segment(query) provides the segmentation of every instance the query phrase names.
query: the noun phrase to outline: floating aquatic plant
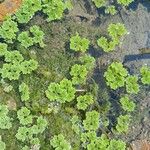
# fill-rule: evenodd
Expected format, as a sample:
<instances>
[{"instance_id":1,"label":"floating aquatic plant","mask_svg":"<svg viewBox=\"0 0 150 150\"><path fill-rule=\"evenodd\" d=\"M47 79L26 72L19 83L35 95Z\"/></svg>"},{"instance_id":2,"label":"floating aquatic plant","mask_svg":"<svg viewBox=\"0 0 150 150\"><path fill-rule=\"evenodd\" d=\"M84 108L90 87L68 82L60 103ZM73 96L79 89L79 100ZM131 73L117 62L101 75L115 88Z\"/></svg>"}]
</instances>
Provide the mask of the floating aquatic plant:
<instances>
[{"instance_id":1,"label":"floating aquatic plant","mask_svg":"<svg viewBox=\"0 0 150 150\"><path fill-rule=\"evenodd\" d=\"M125 24L118 23L114 24L116 23L112 23L108 26L108 30L107 28L110 37L112 38L110 40L105 37L103 37L103 36L98 39L97 42L98 46L100 46L105 52L109 52L115 50L115 47L119 45L120 43L120 38L126 34L127 34L127 31L124 25Z\"/></svg>"},{"instance_id":2,"label":"floating aquatic plant","mask_svg":"<svg viewBox=\"0 0 150 150\"><path fill-rule=\"evenodd\" d=\"M6 54L7 50L7 44L3 43L0 43L0 56L4 56Z\"/></svg>"},{"instance_id":3,"label":"floating aquatic plant","mask_svg":"<svg viewBox=\"0 0 150 150\"><path fill-rule=\"evenodd\" d=\"M105 0L92 0L97 8L99 8L106 5L107 1Z\"/></svg>"},{"instance_id":4,"label":"floating aquatic plant","mask_svg":"<svg viewBox=\"0 0 150 150\"><path fill-rule=\"evenodd\" d=\"M74 87L73 86L71 81L67 79L62 79L64 80L60 81L60 83L51 83L48 88L45 92L47 97L50 101L57 101L61 103L69 102L73 100L75 97L75 93L76 91Z\"/></svg>"},{"instance_id":5,"label":"floating aquatic plant","mask_svg":"<svg viewBox=\"0 0 150 150\"><path fill-rule=\"evenodd\" d=\"M136 94L138 93L140 89L139 90L138 77L137 76L131 75L127 77L126 80L126 89L128 93L133 94L131 93Z\"/></svg>"},{"instance_id":6,"label":"floating aquatic plant","mask_svg":"<svg viewBox=\"0 0 150 150\"><path fill-rule=\"evenodd\" d=\"M23 82L19 85L19 91L21 94L21 100L24 101L28 101L30 97L29 92L29 88L27 84Z\"/></svg>"},{"instance_id":7,"label":"floating aquatic plant","mask_svg":"<svg viewBox=\"0 0 150 150\"><path fill-rule=\"evenodd\" d=\"M80 65L76 64L72 66L71 69L70 74L72 77L72 83L75 84L84 84L86 81L86 79L88 72L86 68L86 66L82 65Z\"/></svg>"},{"instance_id":8,"label":"floating aquatic plant","mask_svg":"<svg viewBox=\"0 0 150 150\"><path fill-rule=\"evenodd\" d=\"M117 122L116 129L118 132L118 133L122 134L120 133L126 133L128 131L129 125L131 118L131 116L129 115L121 115L117 118Z\"/></svg>"},{"instance_id":9,"label":"floating aquatic plant","mask_svg":"<svg viewBox=\"0 0 150 150\"><path fill-rule=\"evenodd\" d=\"M70 49L74 50L75 51L85 52L89 47L90 41L89 40L85 38L81 38L77 32L76 35L71 37L70 40Z\"/></svg>"},{"instance_id":10,"label":"floating aquatic plant","mask_svg":"<svg viewBox=\"0 0 150 150\"><path fill-rule=\"evenodd\" d=\"M83 66L84 65L85 66L87 70L92 70L95 66L96 61L95 58L90 55L86 54L82 56L79 58L79 59Z\"/></svg>"},{"instance_id":11,"label":"floating aquatic plant","mask_svg":"<svg viewBox=\"0 0 150 150\"><path fill-rule=\"evenodd\" d=\"M17 111L17 117L19 120L21 125L22 124L23 125L32 124L32 117L31 113L29 109L25 107L22 107L21 109Z\"/></svg>"},{"instance_id":12,"label":"floating aquatic plant","mask_svg":"<svg viewBox=\"0 0 150 150\"><path fill-rule=\"evenodd\" d=\"M18 37L18 41L20 42L23 47L27 48L33 45L33 39L29 36L29 32L25 31L21 33L20 33Z\"/></svg>"},{"instance_id":13,"label":"floating aquatic plant","mask_svg":"<svg viewBox=\"0 0 150 150\"><path fill-rule=\"evenodd\" d=\"M59 135L54 135L54 136L50 141L50 142L53 147L54 149L55 147L55 150L59 149L62 150L71 150L71 146L69 142L68 143L62 134L57 134Z\"/></svg>"},{"instance_id":14,"label":"floating aquatic plant","mask_svg":"<svg viewBox=\"0 0 150 150\"><path fill-rule=\"evenodd\" d=\"M16 33L19 31L17 23L14 21L9 17L10 18L8 18L3 22L1 27L0 28L0 37L4 39L7 43L13 43L13 40L17 39L16 38Z\"/></svg>"},{"instance_id":15,"label":"floating aquatic plant","mask_svg":"<svg viewBox=\"0 0 150 150\"><path fill-rule=\"evenodd\" d=\"M94 110L92 111L90 111L86 113L86 119L83 121L84 129L89 131L94 130L94 131L98 129L99 125L99 117L100 117L98 112Z\"/></svg>"},{"instance_id":16,"label":"floating aquatic plant","mask_svg":"<svg viewBox=\"0 0 150 150\"><path fill-rule=\"evenodd\" d=\"M123 109L124 110L130 112L134 111L135 107L135 103L131 100L130 100L128 96L123 96L125 97L121 97L120 102Z\"/></svg>"},{"instance_id":17,"label":"floating aquatic plant","mask_svg":"<svg viewBox=\"0 0 150 150\"><path fill-rule=\"evenodd\" d=\"M143 84L148 84L149 86L150 82L150 68L147 67L149 66L142 66L140 70L141 75L141 77L142 75L141 80Z\"/></svg>"},{"instance_id":18,"label":"floating aquatic plant","mask_svg":"<svg viewBox=\"0 0 150 150\"><path fill-rule=\"evenodd\" d=\"M106 72L104 74L105 79L106 77L107 85L109 86L113 89L115 90L120 87L123 87L125 84L125 79L128 73L126 69L123 67L122 63L118 62L113 62L108 68Z\"/></svg>"},{"instance_id":19,"label":"floating aquatic plant","mask_svg":"<svg viewBox=\"0 0 150 150\"><path fill-rule=\"evenodd\" d=\"M1 103L0 108L0 129L10 129L12 126L11 120L12 120L8 115L9 111L7 105L2 105Z\"/></svg>"},{"instance_id":20,"label":"floating aquatic plant","mask_svg":"<svg viewBox=\"0 0 150 150\"><path fill-rule=\"evenodd\" d=\"M93 97L91 94L88 94L84 95L82 97L82 95L78 97L77 98L77 108L83 110L84 110L90 105L94 102Z\"/></svg>"},{"instance_id":21,"label":"floating aquatic plant","mask_svg":"<svg viewBox=\"0 0 150 150\"><path fill-rule=\"evenodd\" d=\"M114 5L108 5L110 6L106 7L105 12L107 14L115 15L117 12L117 11Z\"/></svg>"},{"instance_id":22,"label":"floating aquatic plant","mask_svg":"<svg viewBox=\"0 0 150 150\"><path fill-rule=\"evenodd\" d=\"M118 4L120 4L124 6L127 6L135 0L117 0Z\"/></svg>"},{"instance_id":23,"label":"floating aquatic plant","mask_svg":"<svg viewBox=\"0 0 150 150\"><path fill-rule=\"evenodd\" d=\"M16 11L15 16L18 22L21 23L28 23L33 16L34 16L35 12L39 11L39 9L40 11L42 7L41 2L41 0L23 0L23 2L19 10L17 10L17 13Z\"/></svg>"}]
</instances>

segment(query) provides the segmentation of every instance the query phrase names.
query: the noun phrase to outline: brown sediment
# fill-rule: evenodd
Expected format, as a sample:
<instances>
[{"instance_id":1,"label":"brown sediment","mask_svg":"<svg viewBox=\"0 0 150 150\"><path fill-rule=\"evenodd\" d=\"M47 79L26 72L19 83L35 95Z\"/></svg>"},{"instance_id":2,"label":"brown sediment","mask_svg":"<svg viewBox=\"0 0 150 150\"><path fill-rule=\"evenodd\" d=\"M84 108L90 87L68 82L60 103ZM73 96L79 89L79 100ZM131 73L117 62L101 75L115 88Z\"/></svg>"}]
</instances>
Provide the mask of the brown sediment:
<instances>
[{"instance_id":1,"label":"brown sediment","mask_svg":"<svg viewBox=\"0 0 150 150\"><path fill-rule=\"evenodd\" d=\"M138 141L133 141L131 145L131 150L150 150L150 143L146 140L136 140Z\"/></svg>"},{"instance_id":2,"label":"brown sediment","mask_svg":"<svg viewBox=\"0 0 150 150\"><path fill-rule=\"evenodd\" d=\"M150 48L142 48L138 50L141 52L139 53L146 54L150 54Z\"/></svg>"},{"instance_id":3,"label":"brown sediment","mask_svg":"<svg viewBox=\"0 0 150 150\"><path fill-rule=\"evenodd\" d=\"M10 14L14 14L12 13L16 12L17 9L21 6L22 0L6 0L0 4L0 21L3 21L6 15Z\"/></svg>"}]
</instances>

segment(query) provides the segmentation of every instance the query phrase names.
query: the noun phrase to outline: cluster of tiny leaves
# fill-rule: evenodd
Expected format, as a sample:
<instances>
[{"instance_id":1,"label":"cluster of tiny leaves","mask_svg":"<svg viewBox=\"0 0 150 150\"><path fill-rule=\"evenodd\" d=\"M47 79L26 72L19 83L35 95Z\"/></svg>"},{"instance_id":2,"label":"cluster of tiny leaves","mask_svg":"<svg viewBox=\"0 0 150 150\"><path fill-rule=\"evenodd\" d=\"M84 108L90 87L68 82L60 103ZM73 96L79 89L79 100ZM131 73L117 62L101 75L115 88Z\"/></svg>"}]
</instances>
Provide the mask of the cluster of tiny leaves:
<instances>
[{"instance_id":1,"label":"cluster of tiny leaves","mask_svg":"<svg viewBox=\"0 0 150 150\"><path fill-rule=\"evenodd\" d=\"M28 101L30 97L29 94L29 88L27 84L23 82L23 84L22 82L19 86L19 91L21 94L21 100L24 101Z\"/></svg>"},{"instance_id":2,"label":"cluster of tiny leaves","mask_svg":"<svg viewBox=\"0 0 150 150\"><path fill-rule=\"evenodd\" d=\"M118 62L113 62L108 68L106 72L104 74L105 79L106 77L107 85L109 86L113 89L115 90L116 89L120 87L123 87L125 83L125 79L128 73L126 69L123 67L122 63Z\"/></svg>"},{"instance_id":3,"label":"cluster of tiny leaves","mask_svg":"<svg viewBox=\"0 0 150 150\"><path fill-rule=\"evenodd\" d=\"M83 133L81 137L81 139L82 143L83 141L82 146L86 148L87 146L87 150L126 150L126 146L125 142L124 142L121 140L112 139L110 140L106 137L107 136L103 134L99 137L97 137L96 133L94 131L90 131L86 133Z\"/></svg>"},{"instance_id":4,"label":"cluster of tiny leaves","mask_svg":"<svg viewBox=\"0 0 150 150\"><path fill-rule=\"evenodd\" d=\"M124 25L125 24L120 23L116 23L115 25L115 23L111 23L110 25L109 23L108 30L107 28L110 37L114 40L118 40L119 39L123 36L127 34L127 31Z\"/></svg>"},{"instance_id":5,"label":"cluster of tiny leaves","mask_svg":"<svg viewBox=\"0 0 150 150\"><path fill-rule=\"evenodd\" d=\"M35 25L31 27L30 28L30 32L31 32L33 36L32 40L33 38L33 43L37 44L38 42L41 48L42 46L42 49L45 45L43 41L45 33L44 35L44 33L40 28L39 26Z\"/></svg>"},{"instance_id":6,"label":"cluster of tiny leaves","mask_svg":"<svg viewBox=\"0 0 150 150\"><path fill-rule=\"evenodd\" d=\"M88 50L90 42L89 40L85 38L81 38L77 32L76 35L71 37L70 40L70 49L74 50L75 51L86 52L84 51Z\"/></svg>"},{"instance_id":7,"label":"cluster of tiny leaves","mask_svg":"<svg viewBox=\"0 0 150 150\"><path fill-rule=\"evenodd\" d=\"M51 21L61 19L63 17L63 13L66 8L66 6L64 2L62 1L64 0L53 0L49 1L45 0L41 0L43 1L43 12L47 14L48 18L47 17L47 21Z\"/></svg>"},{"instance_id":8,"label":"cluster of tiny leaves","mask_svg":"<svg viewBox=\"0 0 150 150\"><path fill-rule=\"evenodd\" d=\"M0 50L1 54L0 56L4 56L6 58L4 59L6 63L4 63L2 69L1 67L0 71L2 78L8 78L10 80L18 80L20 76L21 73L26 74L30 74L33 70L37 69L38 65L38 62L32 59L28 60L28 61L23 58L22 54L20 54L20 52L16 50L12 51L8 51L7 49L7 45L4 43L0 43Z\"/></svg>"},{"instance_id":9,"label":"cluster of tiny leaves","mask_svg":"<svg viewBox=\"0 0 150 150\"><path fill-rule=\"evenodd\" d=\"M9 18L5 20L2 24L0 28L0 37L4 39L5 41L5 42L9 43L13 43L13 41L16 37L16 33L19 31L17 23L10 18Z\"/></svg>"},{"instance_id":10,"label":"cluster of tiny leaves","mask_svg":"<svg viewBox=\"0 0 150 150\"><path fill-rule=\"evenodd\" d=\"M111 6L106 7L105 12L107 14L115 15L117 12L117 11L114 5L109 5Z\"/></svg>"},{"instance_id":11,"label":"cluster of tiny leaves","mask_svg":"<svg viewBox=\"0 0 150 150\"><path fill-rule=\"evenodd\" d=\"M67 142L62 134L57 134L59 135L54 135L54 137L50 140L50 144L54 147L52 148L55 148L55 150L71 150L71 146L70 143Z\"/></svg>"},{"instance_id":12,"label":"cluster of tiny leaves","mask_svg":"<svg viewBox=\"0 0 150 150\"><path fill-rule=\"evenodd\" d=\"M83 121L84 129L89 131L94 130L94 131L98 129L99 125L99 113L97 111L93 110L94 111L87 112L86 115L86 119Z\"/></svg>"},{"instance_id":13,"label":"cluster of tiny leaves","mask_svg":"<svg viewBox=\"0 0 150 150\"><path fill-rule=\"evenodd\" d=\"M76 85L77 84L84 84L86 81L86 79L88 72L86 68L86 66L77 64L76 64L72 66L71 69L70 74L72 77L72 83Z\"/></svg>"},{"instance_id":14,"label":"cluster of tiny leaves","mask_svg":"<svg viewBox=\"0 0 150 150\"><path fill-rule=\"evenodd\" d=\"M139 88L139 84L137 83L138 81L138 77L133 75L131 75L127 77L126 80L126 91L131 94L134 93L132 94L137 94L138 93L140 89Z\"/></svg>"},{"instance_id":15,"label":"cluster of tiny leaves","mask_svg":"<svg viewBox=\"0 0 150 150\"><path fill-rule=\"evenodd\" d=\"M140 72L142 77L141 78L142 83L144 84L148 84L149 86L150 82L150 68L147 67L149 66L143 66L142 68L141 66Z\"/></svg>"},{"instance_id":16,"label":"cluster of tiny leaves","mask_svg":"<svg viewBox=\"0 0 150 150\"><path fill-rule=\"evenodd\" d=\"M84 55L80 57L79 58L79 59L83 66L84 65L85 66L87 70L92 70L95 66L96 61L95 58L87 54Z\"/></svg>"},{"instance_id":17,"label":"cluster of tiny leaves","mask_svg":"<svg viewBox=\"0 0 150 150\"><path fill-rule=\"evenodd\" d=\"M121 97L120 102L123 109L125 111L131 112L134 111L135 107L135 103L129 99L130 98L126 95L127 96Z\"/></svg>"},{"instance_id":18,"label":"cluster of tiny leaves","mask_svg":"<svg viewBox=\"0 0 150 150\"><path fill-rule=\"evenodd\" d=\"M80 138L82 142L82 147L87 148L85 147L89 147L91 146L89 145L93 143L94 142L95 143L97 140L96 132L92 130L91 131L85 132L84 131L81 135L81 138ZM94 148L95 146L96 148L96 144L94 144ZM90 143L90 144L86 145L88 144L86 143Z\"/></svg>"},{"instance_id":19,"label":"cluster of tiny leaves","mask_svg":"<svg viewBox=\"0 0 150 150\"><path fill-rule=\"evenodd\" d=\"M21 125L22 124L23 125L32 124L32 115L29 113L31 113L29 109L25 107L22 107L21 109L17 111L17 117L19 120Z\"/></svg>"},{"instance_id":20,"label":"cluster of tiny leaves","mask_svg":"<svg viewBox=\"0 0 150 150\"><path fill-rule=\"evenodd\" d=\"M67 79L62 79L64 80L60 81L60 83L52 83L49 85L47 91L46 89L46 94L47 98L51 101L57 101L61 103L69 102L73 100L75 97L75 93L76 91L74 87L73 86L71 81Z\"/></svg>"},{"instance_id":21,"label":"cluster of tiny leaves","mask_svg":"<svg viewBox=\"0 0 150 150\"><path fill-rule=\"evenodd\" d=\"M129 115L121 115L117 118L117 122L116 129L118 132L119 133L126 133L128 131L129 125L131 118L130 120L131 116Z\"/></svg>"},{"instance_id":22,"label":"cluster of tiny leaves","mask_svg":"<svg viewBox=\"0 0 150 150\"><path fill-rule=\"evenodd\" d=\"M113 51L118 44L118 40L109 41L106 37L102 37L98 39L97 42L98 46L102 48L105 52L109 52Z\"/></svg>"},{"instance_id":23,"label":"cluster of tiny leaves","mask_svg":"<svg viewBox=\"0 0 150 150\"><path fill-rule=\"evenodd\" d=\"M111 40L109 40L105 37L102 36L102 37L97 40L97 42L98 46L102 48L105 52L109 52L114 50L117 45L119 45L120 41L119 41L121 37L125 35L126 33L127 35L127 31L124 25L124 24L119 23L113 24L115 23L111 23L108 27L108 30L107 28L110 38L111 36Z\"/></svg>"},{"instance_id":24,"label":"cluster of tiny leaves","mask_svg":"<svg viewBox=\"0 0 150 150\"><path fill-rule=\"evenodd\" d=\"M5 56L5 55L7 51L7 44L3 43L0 43L0 56Z\"/></svg>"},{"instance_id":25,"label":"cluster of tiny leaves","mask_svg":"<svg viewBox=\"0 0 150 150\"><path fill-rule=\"evenodd\" d=\"M24 107L22 108L21 109L19 113L17 113L17 115L19 119L21 124L25 126L23 126L19 127L17 132L16 137L19 141L26 142L24 141L30 142L30 144L34 145L38 145L40 144L40 140L36 137L38 134L42 134L44 130L45 130L47 126L47 122L46 119L45 119L41 116L37 118L36 123L37 124L31 125L32 123L33 117L30 113L30 109L29 111L28 109ZM22 110L23 109L25 110ZM28 141L29 140L31 141Z\"/></svg>"},{"instance_id":26,"label":"cluster of tiny leaves","mask_svg":"<svg viewBox=\"0 0 150 150\"><path fill-rule=\"evenodd\" d=\"M43 41L44 37L44 33L40 28L39 26L35 25L31 27L30 28L30 32L28 31L24 31L20 33L18 37L18 41L20 42L23 47L27 48L33 45L34 44L39 44L41 48L42 46L42 49L45 45Z\"/></svg>"},{"instance_id":27,"label":"cluster of tiny leaves","mask_svg":"<svg viewBox=\"0 0 150 150\"><path fill-rule=\"evenodd\" d=\"M76 115L74 115L71 120L72 126L73 131L77 134L81 133L80 132L80 127L81 121L80 121L78 116Z\"/></svg>"},{"instance_id":28,"label":"cluster of tiny leaves","mask_svg":"<svg viewBox=\"0 0 150 150\"><path fill-rule=\"evenodd\" d=\"M9 110L8 109L6 105L0 105L0 129L10 129L12 126L11 120L12 120L8 115Z\"/></svg>"},{"instance_id":29,"label":"cluster of tiny leaves","mask_svg":"<svg viewBox=\"0 0 150 150\"><path fill-rule=\"evenodd\" d=\"M34 16L35 12L36 12L42 9L41 0L23 0L23 3L20 8L15 14L15 16L18 22L21 23L28 23L33 16Z\"/></svg>"},{"instance_id":30,"label":"cluster of tiny leaves","mask_svg":"<svg viewBox=\"0 0 150 150\"><path fill-rule=\"evenodd\" d=\"M112 140L111 139L108 147L107 150L115 150L113 149L118 150L126 150L126 143L121 140L117 140L113 139Z\"/></svg>"},{"instance_id":31,"label":"cluster of tiny leaves","mask_svg":"<svg viewBox=\"0 0 150 150\"><path fill-rule=\"evenodd\" d=\"M135 0L117 0L118 4L120 4L124 6L127 6Z\"/></svg>"},{"instance_id":32,"label":"cluster of tiny leaves","mask_svg":"<svg viewBox=\"0 0 150 150\"><path fill-rule=\"evenodd\" d=\"M7 63L3 64L3 66L0 71L2 78L8 78L10 80L18 80L20 76L21 71L23 74L30 74L33 70L37 69L38 64L37 61L30 59L32 60L26 61L24 61L20 63L12 63L14 64L10 63Z\"/></svg>"},{"instance_id":33,"label":"cluster of tiny leaves","mask_svg":"<svg viewBox=\"0 0 150 150\"><path fill-rule=\"evenodd\" d=\"M92 104L94 102L93 98L94 99L92 95L87 93L87 94L82 96L81 94L78 98L77 96L77 108L82 110L86 110L88 106Z\"/></svg>"},{"instance_id":34,"label":"cluster of tiny leaves","mask_svg":"<svg viewBox=\"0 0 150 150\"><path fill-rule=\"evenodd\" d=\"M92 0L97 8L99 8L106 5L107 0Z\"/></svg>"}]
</instances>

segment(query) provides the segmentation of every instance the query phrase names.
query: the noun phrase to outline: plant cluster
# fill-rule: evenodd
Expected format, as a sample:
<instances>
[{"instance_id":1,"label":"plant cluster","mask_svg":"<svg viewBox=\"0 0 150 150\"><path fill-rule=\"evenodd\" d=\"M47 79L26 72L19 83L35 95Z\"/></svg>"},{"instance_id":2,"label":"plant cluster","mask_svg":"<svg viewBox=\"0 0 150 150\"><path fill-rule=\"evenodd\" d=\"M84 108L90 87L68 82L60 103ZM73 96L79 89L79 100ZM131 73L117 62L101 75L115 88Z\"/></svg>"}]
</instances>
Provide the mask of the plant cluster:
<instances>
[{"instance_id":1,"label":"plant cluster","mask_svg":"<svg viewBox=\"0 0 150 150\"><path fill-rule=\"evenodd\" d=\"M52 148L55 148L55 150L71 150L71 146L70 143L67 142L62 134L57 134L59 135L54 135L54 137L50 140L50 144L54 147Z\"/></svg>"},{"instance_id":2,"label":"plant cluster","mask_svg":"<svg viewBox=\"0 0 150 150\"><path fill-rule=\"evenodd\" d=\"M20 54L20 52L16 50L12 51L8 51L7 49L7 45L4 43L0 43L0 48L1 54L0 56L4 56L6 58L4 59L6 63L4 63L2 68L0 70L1 75L3 79L6 78L8 78L10 80L18 80L20 76L21 73L26 74L30 74L33 70L37 69L38 65L37 61L36 61L32 59L28 60L28 61L23 58L22 54Z\"/></svg>"},{"instance_id":3,"label":"plant cluster","mask_svg":"<svg viewBox=\"0 0 150 150\"><path fill-rule=\"evenodd\" d=\"M17 10L16 14L15 12L15 17L19 23L28 23L33 16L34 16L35 12L36 12L42 9L41 0L23 0L23 4L21 6L19 10Z\"/></svg>"},{"instance_id":4,"label":"plant cluster","mask_svg":"<svg viewBox=\"0 0 150 150\"><path fill-rule=\"evenodd\" d=\"M71 69L70 74L72 77L72 83L76 85L77 84L84 84L86 81L86 79L88 72L85 66L83 65L76 64L72 66Z\"/></svg>"},{"instance_id":5,"label":"plant cluster","mask_svg":"<svg viewBox=\"0 0 150 150\"><path fill-rule=\"evenodd\" d=\"M142 66L140 70L141 76L142 76L141 79L142 83L145 84L149 85L150 83L150 68L147 67L149 66Z\"/></svg>"},{"instance_id":6,"label":"plant cluster","mask_svg":"<svg viewBox=\"0 0 150 150\"><path fill-rule=\"evenodd\" d=\"M139 88L139 84L137 83L138 81L138 77L133 75L131 75L127 77L126 80L126 89L128 93L133 94L131 93L136 94L138 93L140 89Z\"/></svg>"},{"instance_id":7,"label":"plant cluster","mask_svg":"<svg viewBox=\"0 0 150 150\"><path fill-rule=\"evenodd\" d=\"M2 84L3 90L7 93L8 93L13 90L13 86L10 84L4 81L4 79L1 79L0 83Z\"/></svg>"},{"instance_id":8,"label":"plant cluster","mask_svg":"<svg viewBox=\"0 0 150 150\"><path fill-rule=\"evenodd\" d=\"M131 116L129 115L121 115L117 118L117 122L116 129L118 133L126 133L128 130L131 119Z\"/></svg>"},{"instance_id":9,"label":"plant cluster","mask_svg":"<svg viewBox=\"0 0 150 150\"><path fill-rule=\"evenodd\" d=\"M4 39L5 42L9 43L13 43L13 40L16 39L16 33L19 31L17 23L14 21L13 21L10 17L6 19L2 24L0 28L0 38Z\"/></svg>"},{"instance_id":10,"label":"plant cluster","mask_svg":"<svg viewBox=\"0 0 150 150\"><path fill-rule=\"evenodd\" d=\"M111 6L106 7L105 12L107 14L115 15L117 12L117 11L114 5L109 5Z\"/></svg>"},{"instance_id":11,"label":"plant cluster","mask_svg":"<svg viewBox=\"0 0 150 150\"><path fill-rule=\"evenodd\" d=\"M120 38L126 34L127 34L127 31L124 25L124 24L119 23L113 24L115 23L111 23L108 27L108 30L107 28L110 38L111 36L111 40L107 39L108 38L101 36L103 37L100 37L97 41L98 46L102 48L105 52L109 52L114 50L116 46L120 44Z\"/></svg>"},{"instance_id":12,"label":"plant cluster","mask_svg":"<svg viewBox=\"0 0 150 150\"><path fill-rule=\"evenodd\" d=\"M30 97L29 92L29 88L27 84L23 82L19 85L19 91L21 94L21 100L24 101L28 101Z\"/></svg>"},{"instance_id":13,"label":"plant cluster","mask_svg":"<svg viewBox=\"0 0 150 150\"><path fill-rule=\"evenodd\" d=\"M106 72L104 74L105 79L106 77L107 85L109 86L113 89L115 90L120 87L123 87L125 84L125 79L128 73L126 69L123 67L122 63L118 62L113 62L108 68Z\"/></svg>"},{"instance_id":14,"label":"plant cluster","mask_svg":"<svg viewBox=\"0 0 150 150\"><path fill-rule=\"evenodd\" d=\"M115 150L113 149L120 150L126 150L126 146L125 142L121 141L123 140L117 140L114 139L110 140L110 141L109 145L107 149L110 150Z\"/></svg>"},{"instance_id":15,"label":"plant cluster","mask_svg":"<svg viewBox=\"0 0 150 150\"><path fill-rule=\"evenodd\" d=\"M36 60L32 59L28 60L29 61L26 60L21 63L21 70L23 74L29 74L33 71L37 69L38 65L38 62Z\"/></svg>"},{"instance_id":16,"label":"plant cluster","mask_svg":"<svg viewBox=\"0 0 150 150\"><path fill-rule=\"evenodd\" d=\"M78 117L79 116L73 116L72 120L73 128L73 129L77 129L78 132L75 133L79 134L80 132L80 139L82 143L82 147L88 150L121 150L125 150L126 148L126 143L121 140L112 139L108 139L108 138L105 134L101 134L101 136L97 136L97 131L99 127L99 122L101 118L98 112L94 110L91 111L86 113L86 118L87 119L83 120L83 128L80 121Z\"/></svg>"},{"instance_id":17,"label":"plant cluster","mask_svg":"<svg viewBox=\"0 0 150 150\"><path fill-rule=\"evenodd\" d=\"M121 97L120 102L122 107L124 111L130 112L134 111L135 107L135 103L129 99L130 98L126 95L127 96Z\"/></svg>"},{"instance_id":18,"label":"plant cluster","mask_svg":"<svg viewBox=\"0 0 150 150\"><path fill-rule=\"evenodd\" d=\"M32 122L32 115L29 113L31 113L29 109L25 107L22 107L21 109L17 111L17 118L19 119L20 123L20 124L25 125L33 123Z\"/></svg>"},{"instance_id":19,"label":"plant cluster","mask_svg":"<svg viewBox=\"0 0 150 150\"><path fill-rule=\"evenodd\" d=\"M73 131L77 134L81 133L80 132L80 127L81 121L80 121L78 116L76 115L74 115L71 119L72 127Z\"/></svg>"},{"instance_id":20,"label":"plant cluster","mask_svg":"<svg viewBox=\"0 0 150 150\"><path fill-rule=\"evenodd\" d=\"M116 11L115 5L111 4L113 3L107 0L92 0L96 7L99 8L105 8L105 13L108 14L114 15L117 13L117 9ZM130 5L134 0L117 0L117 3L120 4L117 6L121 7L119 5L120 5L123 6L124 8Z\"/></svg>"},{"instance_id":21,"label":"plant cluster","mask_svg":"<svg viewBox=\"0 0 150 150\"><path fill-rule=\"evenodd\" d=\"M117 0L118 4L125 6L127 6L135 0Z\"/></svg>"},{"instance_id":22,"label":"plant cluster","mask_svg":"<svg viewBox=\"0 0 150 150\"><path fill-rule=\"evenodd\" d=\"M43 41L44 37L44 33L40 28L39 26L35 25L31 27L30 28L30 33L29 31L25 31L19 34L18 39L18 40L21 44L23 47L27 48L35 44L39 44L41 48L42 46L42 49L45 45Z\"/></svg>"},{"instance_id":23,"label":"plant cluster","mask_svg":"<svg viewBox=\"0 0 150 150\"><path fill-rule=\"evenodd\" d=\"M92 0L97 8L99 8L106 5L107 1L108 0Z\"/></svg>"},{"instance_id":24,"label":"plant cluster","mask_svg":"<svg viewBox=\"0 0 150 150\"><path fill-rule=\"evenodd\" d=\"M72 6L67 4L70 4L66 1L65 3L63 0L49 0L51 1L46 0L42 0L43 4L42 3L43 11L46 15L47 13L48 18L47 19L48 23L50 21L57 20L61 19L63 16L63 12L64 14L65 9L70 9L71 7Z\"/></svg>"},{"instance_id":25,"label":"plant cluster","mask_svg":"<svg viewBox=\"0 0 150 150\"><path fill-rule=\"evenodd\" d=\"M7 44L3 43L0 43L0 56L5 56L5 55L7 51Z\"/></svg>"},{"instance_id":26,"label":"plant cluster","mask_svg":"<svg viewBox=\"0 0 150 150\"><path fill-rule=\"evenodd\" d=\"M78 98L77 96L77 107L80 111L80 109L83 110L87 109L88 106L92 104L93 104L94 100L92 99L94 99L92 94L88 93L82 96L81 94Z\"/></svg>"},{"instance_id":27,"label":"plant cluster","mask_svg":"<svg viewBox=\"0 0 150 150\"><path fill-rule=\"evenodd\" d=\"M98 112L94 110L93 111L87 112L86 115L86 119L83 121L84 129L88 131L95 130L97 130L99 126L99 117L100 117Z\"/></svg>"},{"instance_id":28,"label":"plant cluster","mask_svg":"<svg viewBox=\"0 0 150 150\"><path fill-rule=\"evenodd\" d=\"M79 57L79 62L80 60L81 64L85 66L88 71L94 69L96 61L95 58L88 54L86 54L84 55Z\"/></svg>"},{"instance_id":29,"label":"plant cluster","mask_svg":"<svg viewBox=\"0 0 150 150\"><path fill-rule=\"evenodd\" d=\"M8 78L10 80L18 80L22 71L23 74L30 74L33 70L37 69L37 61L30 59L32 60L26 61L21 62L23 63L4 63L3 66L0 71L2 78Z\"/></svg>"},{"instance_id":30,"label":"plant cluster","mask_svg":"<svg viewBox=\"0 0 150 150\"><path fill-rule=\"evenodd\" d=\"M2 105L1 103L0 108L0 129L10 129L12 126L11 120L12 120L8 115L9 111L7 107L7 105Z\"/></svg>"},{"instance_id":31,"label":"plant cluster","mask_svg":"<svg viewBox=\"0 0 150 150\"><path fill-rule=\"evenodd\" d=\"M25 107L22 107L21 109L17 111L17 118L18 118L21 125L22 125L24 126L19 127L17 131L16 137L19 141L26 142L27 142L33 145L40 145L40 141L38 137L38 135L43 133L47 126L47 122L46 119L45 119L41 116L37 117L32 115L29 109ZM33 124L34 121L32 120L36 117L37 118L36 120L36 124Z\"/></svg>"},{"instance_id":32,"label":"plant cluster","mask_svg":"<svg viewBox=\"0 0 150 150\"><path fill-rule=\"evenodd\" d=\"M86 52L84 51L88 50L90 42L89 40L85 38L81 38L77 32L76 35L71 37L70 40L70 49L75 50L73 51Z\"/></svg>"},{"instance_id":33,"label":"plant cluster","mask_svg":"<svg viewBox=\"0 0 150 150\"><path fill-rule=\"evenodd\" d=\"M67 79L62 79L64 80L60 81L60 83L51 83L46 91L46 95L49 100L52 101L57 101L61 103L69 102L73 100L75 97L75 93L76 91L74 87L73 86L71 81Z\"/></svg>"}]
</instances>

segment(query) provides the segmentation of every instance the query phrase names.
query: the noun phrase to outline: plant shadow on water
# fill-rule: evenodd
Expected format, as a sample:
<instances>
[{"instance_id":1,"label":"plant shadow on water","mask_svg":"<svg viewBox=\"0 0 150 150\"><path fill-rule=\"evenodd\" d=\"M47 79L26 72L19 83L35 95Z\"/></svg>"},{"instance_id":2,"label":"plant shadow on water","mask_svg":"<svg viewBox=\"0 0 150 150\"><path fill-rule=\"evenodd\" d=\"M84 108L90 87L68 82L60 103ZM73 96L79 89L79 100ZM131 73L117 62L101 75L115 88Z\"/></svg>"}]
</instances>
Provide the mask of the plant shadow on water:
<instances>
[{"instance_id":1,"label":"plant shadow on water","mask_svg":"<svg viewBox=\"0 0 150 150\"><path fill-rule=\"evenodd\" d=\"M96 58L98 58L102 56L103 55L103 51L102 50L98 50L92 46L90 46L88 51L91 55L92 56Z\"/></svg>"}]
</instances>

